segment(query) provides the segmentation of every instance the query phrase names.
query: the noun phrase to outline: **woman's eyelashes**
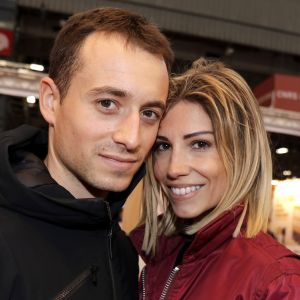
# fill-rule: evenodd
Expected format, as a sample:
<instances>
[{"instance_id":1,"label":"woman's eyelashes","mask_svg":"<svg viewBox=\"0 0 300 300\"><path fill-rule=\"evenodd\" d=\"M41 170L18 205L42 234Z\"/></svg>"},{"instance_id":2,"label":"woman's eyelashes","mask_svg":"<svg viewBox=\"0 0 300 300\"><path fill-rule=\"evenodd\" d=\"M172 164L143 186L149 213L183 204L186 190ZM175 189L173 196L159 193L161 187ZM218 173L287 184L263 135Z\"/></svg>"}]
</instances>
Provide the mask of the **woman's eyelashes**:
<instances>
[{"instance_id":1,"label":"woman's eyelashes","mask_svg":"<svg viewBox=\"0 0 300 300\"><path fill-rule=\"evenodd\" d=\"M202 140L196 139L198 140L193 140L189 142L186 143L187 147L193 150L201 151L205 151L210 149L213 145L213 142L211 141L200 139ZM171 143L164 141L156 141L156 142L153 148L153 151L157 153L162 152L164 152L170 150L172 147Z\"/></svg>"},{"instance_id":2,"label":"woman's eyelashes","mask_svg":"<svg viewBox=\"0 0 300 300\"><path fill-rule=\"evenodd\" d=\"M196 149L203 150L203 151L210 148L212 146L212 142L211 142L207 140L194 140L196 141L192 141L191 146L192 144L192 148Z\"/></svg>"},{"instance_id":3,"label":"woman's eyelashes","mask_svg":"<svg viewBox=\"0 0 300 300\"><path fill-rule=\"evenodd\" d=\"M168 150L169 148L170 150L170 144L166 142L162 141L158 141L154 144L153 151L157 153L159 152L163 152Z\"/></svg>"}]
</instances>

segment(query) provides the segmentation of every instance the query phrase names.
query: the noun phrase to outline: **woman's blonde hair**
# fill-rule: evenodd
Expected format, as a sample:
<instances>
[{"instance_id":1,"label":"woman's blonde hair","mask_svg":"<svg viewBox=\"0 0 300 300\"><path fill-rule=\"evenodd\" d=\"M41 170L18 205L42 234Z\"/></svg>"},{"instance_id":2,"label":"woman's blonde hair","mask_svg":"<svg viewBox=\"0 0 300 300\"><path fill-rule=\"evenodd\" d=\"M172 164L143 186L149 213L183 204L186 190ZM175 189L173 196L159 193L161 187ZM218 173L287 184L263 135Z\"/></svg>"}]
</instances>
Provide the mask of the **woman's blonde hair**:
<instances>
[{"instance_id":1,"label":"woman's blonde hair","mask_svg":"<svg viewBox=\"0 0 300 300\"><path fill-rule=\"evenodd\" d=\"M145 235L143 245L143 249L147 254L155 252L157 236L161 234L171 235L181 231L187 234L193 234L225 211L230 209L240 203L244 203L244 210L234 233L234 237L240 234L241 226L246 220L245 237L252 237L262 230L266 230L271 202L271 192L272 164L269 143L258 104L250 88L241 76L231 69L226 67L221 63L200 58L194 62L191 68L183 74L172 78L166 113L177 103L181 101L189 101L200 104L210 117L214 131L214 136L217 148L227 174L227 188L219 204L211 211L198 221L189 226L175 215L168 201L163 187L155 178L153 171L153 165L155 161L155 156L152 152L147 161L147 171L144 183L144 196L142 220L145 224ZM164 214L157 219L157 210L159 204L163 204Z\"/></svg>"}]
</instances>

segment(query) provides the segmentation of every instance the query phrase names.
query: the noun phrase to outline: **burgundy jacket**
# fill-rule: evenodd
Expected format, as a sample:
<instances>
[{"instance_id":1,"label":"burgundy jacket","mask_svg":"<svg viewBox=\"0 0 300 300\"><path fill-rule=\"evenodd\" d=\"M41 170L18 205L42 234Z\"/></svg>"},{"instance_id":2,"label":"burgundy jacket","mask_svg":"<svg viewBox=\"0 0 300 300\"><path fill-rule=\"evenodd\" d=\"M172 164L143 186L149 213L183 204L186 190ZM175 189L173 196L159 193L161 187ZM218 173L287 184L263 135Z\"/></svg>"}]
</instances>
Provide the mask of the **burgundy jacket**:
<instances>
[{"instance_id":1,"label":"burgundy jacket","mask_svg":"<svg viewBox=\"0 0 300 300\"><path fill-rule=\"evenodd\" d=\"M185 252L181 263L174 268L177 256L186 238L182 236L167 237L163 236L159 238L157 252L154 258L145 257L141 250L144 229L141 227L132 232L131 237L138 251L147 264L141 275L140 299L151 300L165 299L170 300L251 300L261 299L274 300L300 299L300 257L287 249L265 233L259 233L255 238L247 239L242 237L232 238L232 234L235 228L242 210L241 205L232 210L226 212L199 231L190 245Z\"/></svg>"}]
</instances>

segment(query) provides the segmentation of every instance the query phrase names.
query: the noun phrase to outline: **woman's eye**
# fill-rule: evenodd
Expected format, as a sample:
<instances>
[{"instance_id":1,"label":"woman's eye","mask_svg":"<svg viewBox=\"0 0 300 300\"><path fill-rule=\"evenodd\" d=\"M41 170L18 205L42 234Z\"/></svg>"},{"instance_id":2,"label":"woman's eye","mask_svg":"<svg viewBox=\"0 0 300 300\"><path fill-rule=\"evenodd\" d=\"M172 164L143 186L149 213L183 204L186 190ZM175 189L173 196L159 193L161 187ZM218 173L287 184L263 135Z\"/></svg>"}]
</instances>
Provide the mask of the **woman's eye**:
<instances>
[{"instance_id":1,"label":"woman's eye","mask_svg":"<svg viewBox=\"0 0 300 300\"><path fill-rule=\"evenodd\" d=\"M211 143L210 142L201 140L202 141L196 141L192 143L193 148L198 149L203 149L203 150L210 147L211 145Z\"/></svg>"},{"instance_id":2,"label":"woman's eye","mask_svg":"<svg viewBox=\"0 0 300 300\"><path fill-rule=\"evenodd\" d=\"M167 143L162 143L163 142L159 143L156 143L154 147L154 152L163 152L169 149L170 147L171 146Z\"/></svg>"}]
</instances>

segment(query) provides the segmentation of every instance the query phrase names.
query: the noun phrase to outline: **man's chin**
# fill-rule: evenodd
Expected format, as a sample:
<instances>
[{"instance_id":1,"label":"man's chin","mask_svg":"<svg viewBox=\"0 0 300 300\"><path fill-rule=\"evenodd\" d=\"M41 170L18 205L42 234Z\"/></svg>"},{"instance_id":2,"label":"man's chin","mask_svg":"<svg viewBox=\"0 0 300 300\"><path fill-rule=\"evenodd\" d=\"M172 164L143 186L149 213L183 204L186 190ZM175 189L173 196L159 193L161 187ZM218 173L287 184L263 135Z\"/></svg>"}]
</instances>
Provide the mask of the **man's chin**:
<instances>
[{"instance_id":1,"label":"man's chin","mask_svg":"<svg viewBox=\"0 0 300 300\"><path fill-rule=\"evenodd\" d=\"M122 192L124 191L129 187L130 183L130 182L126 183L117 185L119 184L117 184L111 187L109 191L107 192Z\"/></svg>"},{"instance_id":2,"label":"man's chin","mask_svg":"<svg viewBox=\"0 0 300 300\"><path fill-rule=\"evenodd\" d=\"M100 186L99 187L102 191L106 191L107 193L112 192L122 192L126 190L129 186L132 180L131 178L129 179L120 180L120 178L116 179L113 179L109 182L105 182L107 183Z\"/></svg>"}]
</instances>

